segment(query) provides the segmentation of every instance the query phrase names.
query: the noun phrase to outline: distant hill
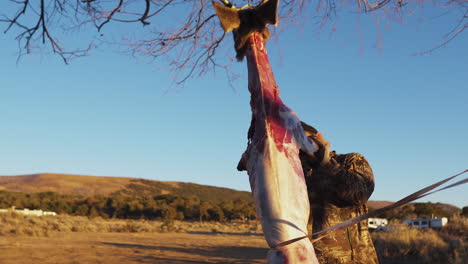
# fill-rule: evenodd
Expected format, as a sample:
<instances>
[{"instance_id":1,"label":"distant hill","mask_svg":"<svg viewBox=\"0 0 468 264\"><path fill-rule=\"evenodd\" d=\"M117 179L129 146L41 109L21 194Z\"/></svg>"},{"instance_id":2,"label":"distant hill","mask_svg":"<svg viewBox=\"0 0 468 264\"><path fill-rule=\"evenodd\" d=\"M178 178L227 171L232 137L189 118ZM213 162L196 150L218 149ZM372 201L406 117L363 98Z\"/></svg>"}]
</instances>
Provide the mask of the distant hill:
<instances>
[{"instance_id":1,"label":"distant hill","mask_svg":"<svg viewBox=\"0 0 468 264\"><path fill-rule=\"evenodd\" d=\"M55 192L60 194L71 195L90 196L101 195L105 196L115 194L140 196L147 195L160 195L169 194L188 197L193 195L198 197L202 200L214 200L219 201L241 199L248 201L252 200L250 192L234 190L233 189L202 185L198 184L181 182L167 182L134 178L93 176L62 174L44 173L42 174L37 174L14 176L0 176L0 190L29 193L48 192Z\"/></svg>"},{"instance_id":2,"label":"distant hill","mask_svg":"<svg viewBox=\"0 0 468 264\"><path fill-rule=\"evenodd\" d=\"M449 217L455 214L461 214L461 209L456 206L450 204L440 203L430 203L432 202L421 203L416 201L396 208L391 210L384 213L379 216L380 217L391 219L407 219L421 217ZM389 201L368 201L367 205L370 211L371 210L379 209L394 203Z\"/></svg>"},{"instance_id":3,"label":"distant hill","mask_svg":"<svg viewBox=\"0 0 468 264\"><path fill-rule=\"evenodd\" d=\"M368 208L376 209L380 209L381 208L389 205L393 203L394 202L388 201L368 201L367 204Z\"/></svg>"},{"instance_id":4,"label":"distant hill","mask_svg":"<svg viewBox=\"0 0 468 264\"><path fill-rule=\"evenodd\" d=\"M251 192L241 191L226 188L182 182L169 182L134 178L93 176L63 174L43 173L41 174L36 174L16 176L0 176L0 190L29 193L48 192L54 192L66 195L94 196L99 195L107 196L113 194L120 194L126 196L143 196L172 195L185 197L196 196L201 200L221 201L241 199L247 201L252 201ZM432 211L417 203L414 203L395 209L387 214L387 217L395 216L404 217L418 211L423 212ZM458 207L448 204L435 203L430 205L436 209L435 211L449 215L461 211ZM367 206L371 209L378 209L386 206L392 203L391 201L368 201Z\"/></svg>"},{"instance_id":5,"label":"distant hill","mask_svg":"<svg viewBox=\"0 0 468 264\"><path fill-rule=\"evenodd\" d=\"M130 178L90 176L62 174L42 173L44 174L37 174L14 176L0 176L0 190L12 191L29 193L46 192L56 192L62 194L74 195L91 196L102 194L103 195L107 195L126 188L134 179Z\"/></svg>"}]
</instances>

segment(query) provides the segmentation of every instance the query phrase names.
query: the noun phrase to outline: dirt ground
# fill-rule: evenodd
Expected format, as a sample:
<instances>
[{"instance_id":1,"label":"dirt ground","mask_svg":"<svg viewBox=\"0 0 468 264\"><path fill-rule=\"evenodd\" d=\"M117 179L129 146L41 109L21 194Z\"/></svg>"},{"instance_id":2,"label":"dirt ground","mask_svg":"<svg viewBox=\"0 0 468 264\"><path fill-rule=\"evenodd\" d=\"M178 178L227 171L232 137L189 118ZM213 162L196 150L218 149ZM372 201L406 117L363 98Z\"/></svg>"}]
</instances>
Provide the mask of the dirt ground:
<instances>
[{"instance_id":1,"label":"dirt ground","mask_svg":"<svg viewBox=\"0 0 468 264\"><path fill-rule=\"evenodd\" d=\"M241 234L218 234L206 232L194 232L190 233L58 233L52 234L48 237L32 237L22 236L0 237L0 264L111 264L152 263L177 264L187 263L191 264L206 263L232 263L237 264L264 263L268 249L262 235L256 234L245 235Z\"/></svg>"}]
</instances>

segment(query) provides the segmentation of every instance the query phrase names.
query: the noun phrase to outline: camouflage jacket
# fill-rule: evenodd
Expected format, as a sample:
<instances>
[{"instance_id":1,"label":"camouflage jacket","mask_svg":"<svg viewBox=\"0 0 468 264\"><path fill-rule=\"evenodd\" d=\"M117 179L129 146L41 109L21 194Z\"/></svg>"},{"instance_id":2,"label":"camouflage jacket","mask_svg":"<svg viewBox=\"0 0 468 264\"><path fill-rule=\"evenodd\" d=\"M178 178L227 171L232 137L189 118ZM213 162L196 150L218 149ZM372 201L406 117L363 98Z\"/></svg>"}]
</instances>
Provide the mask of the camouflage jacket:
<instances>
[{"instance_id":1,"label":"camouflage jacket","mask_svg":"<svg viewBox=\"0 0 468 264\"><path fill-rule=\"evenodd\" d=\"M374 190L374 179L372 170L366 159L361 154L355 153L340 155L331 152L330 164L321 166L303 152L300 156L306 180L311 208L311 215L312 233L319 231L339 223L350 218L363 214L367 212L366 202ZM367 226L367 221L363 221L344 230L336 230L314 243L314 247L320 264L378 264L378 259Z\"/></svg>"}]
</instances>

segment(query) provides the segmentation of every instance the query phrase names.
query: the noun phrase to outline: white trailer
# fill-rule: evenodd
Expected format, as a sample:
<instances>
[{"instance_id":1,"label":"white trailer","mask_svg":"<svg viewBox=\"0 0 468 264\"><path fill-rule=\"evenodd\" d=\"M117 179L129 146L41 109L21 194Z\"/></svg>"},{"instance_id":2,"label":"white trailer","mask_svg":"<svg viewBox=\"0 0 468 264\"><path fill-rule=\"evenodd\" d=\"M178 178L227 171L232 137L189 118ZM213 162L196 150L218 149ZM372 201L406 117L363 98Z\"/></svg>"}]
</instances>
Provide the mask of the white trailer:
<instances>
[{"instance_id":1,"label":"white trailer","mask_svg":"<svg viewBox=\"0 0 468 264\"><path fill-rule=\"evenodd\" d=\"M385 230L387 229L388 221L387 219L383 218L368 218L368 227L370 231L379 230Z\"/></svg>"},{"instance_id":2,"label":"white trailer","mask_svg":"<svg viewBox=\"0 0 468 264\"><path fill-rule=\"evenodd\" d=\"M14 207L9 208L11 209L0 209L0 213L5 213L12 212L20 214L36 216L55 216L58 214L55 212L39 210L31 210L26 208L24 209L17 209Z\"/></svg>"},{"instance_id":3,"label":"white trailer","mask_svg":"<svg viewBox=\"0 0 468 264\"><path fill-rule=\"evenodd\" d=\"M436 218L430 219L430 227L435 228L441 228L447 224L448 223L448 219L445 217L441 218Z\"/></svg>"},{"instance_id":4,"label":"white trailer","mask_svg":"<svg viewBox=\"0 0 468 264\"><path fill-rule=\"evenodd\" d=\"M421 218L404 220L403 223L409 226L419 228L441 228L447 224L449 220L445 217L441 217L443 218Z\"/></svg>"}]
</instances>

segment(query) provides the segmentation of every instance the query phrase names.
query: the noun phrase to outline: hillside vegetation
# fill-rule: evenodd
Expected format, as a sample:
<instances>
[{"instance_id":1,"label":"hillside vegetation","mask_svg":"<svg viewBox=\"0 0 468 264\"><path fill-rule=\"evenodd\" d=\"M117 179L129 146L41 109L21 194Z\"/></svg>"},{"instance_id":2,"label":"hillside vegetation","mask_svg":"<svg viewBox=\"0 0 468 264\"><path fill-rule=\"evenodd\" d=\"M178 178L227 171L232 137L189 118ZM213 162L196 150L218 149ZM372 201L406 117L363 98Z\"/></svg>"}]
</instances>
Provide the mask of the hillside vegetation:
<instances>
[{"instance_id":1,"label":"hillside vegetation","mask_svg":"<svg viewBox=\"0 0 468 264\"><path fill-rule=\"evenodd\" d=\"M454 215L460 215L462 210L455 206L449 204L437 203L433 203L429 202L423 203L415 202L391 210L386 212L378 217L386 218L390 220L397 220L417 218L426 217L424 218L441 217L450 217ZM370 211L378 208L374 208L368 205Z\"/></svg>"},{"instance_id":2,"label":"hillside vegetation","mask_svg":"<svg viewBox=\"0 0 468 264\"><path fill-rule=\"evenodd\" d=\"M256 216L253 202L240 199L215 201L207 200L201 200L196 196L179 196L171 194L134 196L130 195L114 194L107 196L100 195L91 197L58 194L53 192L27 194L19 192L12 192L0 191L0 208L8 208L12 206L19 208L40 209L48 211L52 211L61 214L95 217L129 219L145 219L152 220L156 219L171 220L180 220L219 221L239 219L255 219Z\"/></svg>"},{"instance_id":3,"label":"hillside vegetation","mask_svg":"<svg viewBox=\"0 0 468 264\"><path fill-rule=\"evenodd\" d=\"M218 221L241 219L255 219L255 210L251 195L249 192L182 182L165 182L132 178L101 177L91 176L56 174L36 174L21 176L6 176L0 177L0 208L9 208L13 206L19 208L40 209L64 214L96 217L130 219L201 220Z\"/></svg>"},{"instance_id":4,"label":"hillside vegetation","mask_svg":"<svg viewBox=\"0 0 468 264\"><path fill-rule=\"evenodd\" d=\"M250 192L183 182L167 182L134 178L89 176L61 174L34 174L19 176L0 176L0 208L7 208L11 207L48 210L63 214L110 218L141 219L211 220L216 221L239 219L255 219L255 211L252 197ZM413 203L387 212L379 217L391 219L405 219L419 217L447 217L460 214L460 209L454 206L440 203ZM377 209L392 204L388 201L368 201L369 210Z\"/></svg>"},{"instance_id":5,"label":"hillside vegetation","mask_svg":"<svg viewBox=\"0 0 468 264\"><path fill-rule=\"evenodd\" d=\"M114 232L121 233L149 233L172 232L198 232L221 233L258 234L262 234L261 226L257 221L224 223L216 222L200 222L196 221L192 222L172 221L129 220L123 219L106 219L98 217L92 218L77 216L62 215L56 216L46 216L36 217L10 212L0 214L0 236L23 236L46 237L55 232L68 233L66 232L105 233L110 233Z\"/></svg>"},{"instance_id":6,"label":"hillside vegetation","mask_svg":"<svg viewBox=\"0 0 468 264\"><path fill-rule=\"evenodd\" d=\"M444 264L448 263L453 264L465 264L468 257L468 219L463 217L452 217L447 225L440 230L412 228L401 226L398 228L394 228L386 232L373 232L371 235L377 252L381 260L382 264L397 264L401 263L422 264Z\"/></svg>"},{"instance_id":7,"label":"hillside vegetation","mask_svg":"<svg viewBox=\"0 0 468 264\"><path fill-rule=\"evenodd\" d=\"M247 201L253 201L252 197L250 192L233 190L226 188L202 185L192 183L176 182L169 183L142 179L135 179L125 188L114 193L116 194L136 196L155 195L161 195L168 194L183 197L195 196L204 201L226 201L239 199Z\"/></svg>"}]
</instances>

